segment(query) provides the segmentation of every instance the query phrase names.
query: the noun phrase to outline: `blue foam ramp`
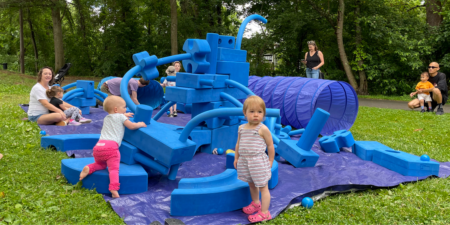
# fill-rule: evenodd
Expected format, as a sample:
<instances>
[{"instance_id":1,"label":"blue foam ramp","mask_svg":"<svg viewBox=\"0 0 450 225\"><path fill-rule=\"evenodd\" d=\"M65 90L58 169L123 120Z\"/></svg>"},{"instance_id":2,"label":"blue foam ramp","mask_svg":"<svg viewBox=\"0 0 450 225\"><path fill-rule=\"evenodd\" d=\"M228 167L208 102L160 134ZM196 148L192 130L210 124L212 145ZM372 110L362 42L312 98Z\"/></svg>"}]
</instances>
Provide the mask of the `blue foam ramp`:
<instances>
[{"instance_id":1,"label":"blue foam ramp","mask_svg":"<svg viewBox=\"0 0 450 225\"><path fill-rule=\"evenodd\" d=\"M143 166L137 164L133 165L120 164L119 175L120 189L118 194L133 194L146 192L148 187L148 173L141 167ZM94 157L88 158L64 159L61 162L61 173L65 176L69 183L74 184L78 183L80 174L83 168L87 165L94 162ZM93 189L95 188L98 193L109 194L109 173L107 169L101 170L95 172L83 179L83 187L89 189Z\"/></svg>"},{"instance_id":2,"label":"blue foam ramp","mask_svg":"<svg viewBox=\"0 0 450 225\"><path fill-rule=\"evenodd\" d=\"M340 130L335 132L330 136L325 136L319 139L319 143L320 143L322 150L328 153L335 153L339 152L342 147L351 147L354 145L355 141L353 137L351 132L346 130Z\"/></svg>"},{"instance_id":3,"label":"blue foam ramp","mask_svg":"<svg viewBox=\"0 0 450 225\"><path fill-rule=\"evenodd\" d=\"M67 135L63 135L43 136L41 139L41 147L46 148L55 147L57 151L61 151L64 152L69 150L88 149L92 149L98 141L100 137L100 134L71 134Z\"/></svg>"},{"instance_id":4,"label":"blue foam ramp","mask_svg":"<svg viewBox=\"0 0 450 225\"><path fill-rule=\"evenodd\" d=\"M438 176L439 172L439 163L431 161L421 161L420 157L405 152L393 150L377 150L373 152L373 157L372 161L377 164L386 168L392 170L405 176L414 176L418 177L425 176L432 176L430 175Z\"/></svg>"},{"instance_id":5,"label":"blue foam ramp","mask_svg":"<svg viewBox=\"0 0 450 225\"><path fill-rule=\"evenodd\" d=\"M227 212L240 209L248 205L252 201L248 184L237 179L237 171L232 169L227 169L224 173L209 177L203 178L186 178L181 180L179 188L174 190L171 195L170 212L171 216L191 216ZM191 189L182 189L182 187L186 187Z\"/></svg>"},{"instance_id":6,"label":"blue foam ramp","mask_svg":"<svg viewBox=\"0 0 450 225\"><path fill-rule=\"evenodd\" d=\"M356 141L354 145L352 147L352 152L357 155L357 156L363 160L368 161L372 161L373 156L373 152L377 150L393 150L393 149L378 142L374 141Z\"/></svg>"}]
</instances>

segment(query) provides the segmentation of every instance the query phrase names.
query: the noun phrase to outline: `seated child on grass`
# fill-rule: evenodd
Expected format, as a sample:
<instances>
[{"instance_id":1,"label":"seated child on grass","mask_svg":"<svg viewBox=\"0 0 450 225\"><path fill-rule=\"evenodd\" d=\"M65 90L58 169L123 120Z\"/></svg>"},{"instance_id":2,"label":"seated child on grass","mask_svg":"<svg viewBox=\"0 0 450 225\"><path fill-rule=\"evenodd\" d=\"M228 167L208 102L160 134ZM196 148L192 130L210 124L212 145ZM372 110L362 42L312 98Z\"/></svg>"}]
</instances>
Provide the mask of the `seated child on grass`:
<instances>
[{"instance_id":1,"label":"seated child on grass","mask_svg":"<svg viewBox=\"0 0 450 225\"><path fill-rule=\"evenodd\" d=\"M264 101L259 96L249 96L244 103L243 113L249 123L239 126L238 140L235 149L235 157L234 166L237 170L239 179L249 184L252 201L249 206L243 207L243 212L249 215L248 220L252 223L264 221L272 219L269 209L271 196L268 187L268 182L271 177L271 168L274 160L275 152L271 132L262 122L265 119L266 109ZM261 202L259 199L259 192L261 192ZM266 147L268 153L266 155Z\"/></svg>"},{"instance_id":2,"label":"seated child on grass","mask_svg":"<svg viewBox=\"0 0 450 225\"><path fill-rule=\"evenodd\" d=\"M143 122L133 123L128 119L133 116L133 113L126 113L126 103L121 97L115 96L108 96L104 102L104 109L109 115L105 116L100 138L93 150L93 154L95 162L84 167L80 175L80 180L82 180L88 175L98 170L102 170L108 167L110 180L109 188L113 198L119 198L118 190L120 189L119 176L120 157L119 146L120 146L124 135L125 127L131 130L138 129L147 125Z\"/></svg>"},{"instance_id":3,"label":"seated child on grass","mask_svg":"<svg viewBox=\"0 0 450 225\"><path fill-rule=\"evenodd\" d=\"M68 118L71 118L68 125L72 125L74 126L81 125L81 123L87 123L91 122L91 119L87 119L82 117L80 109L71 105L66 102L62 101L64 91L61 87L57 86L53 86L46 91L46 95L50 98L50 104L54 105L57 108L61 109ZM49 112L52 113L52 111Z\"/></svg>"},{"instance_id":4,"label":"seated child on grass","mask_svg":"<svg viewBox=\"0 0 450 225\"><path fill-rule=\"evenodd\" d=\"M167 70L166 71L167 76L176 76L176 68L173 66L169 66ZM175 104L171 107L170 108L170 113L169 117L177 117L177 113L176 104ZM161 86L165 87L169 86L171 87L176 86L176 82L170 82L165 79Z\"/></svg>"},{"instance_id":5,"label":"seated child on grass","mask_svg":"<svg viewBox=\"0 0 450 225\"><path fill-rule=\"evenodd\" d=\"M417 84L415 89L417 90L417 91L410 94L411 98L412 97L417 94L418 94L418 98L420 103L421 109L421 113L424 113L425 111L424 106L424 102L427 102L429 110L430 111L432 111L432 100L429 92L422 92L421 90L425 89L434 88L433 84L432 84L428 81L429 77L429 73L427 72L423 72L421 75L421 81Z\"/></svg>"}]
</instances>

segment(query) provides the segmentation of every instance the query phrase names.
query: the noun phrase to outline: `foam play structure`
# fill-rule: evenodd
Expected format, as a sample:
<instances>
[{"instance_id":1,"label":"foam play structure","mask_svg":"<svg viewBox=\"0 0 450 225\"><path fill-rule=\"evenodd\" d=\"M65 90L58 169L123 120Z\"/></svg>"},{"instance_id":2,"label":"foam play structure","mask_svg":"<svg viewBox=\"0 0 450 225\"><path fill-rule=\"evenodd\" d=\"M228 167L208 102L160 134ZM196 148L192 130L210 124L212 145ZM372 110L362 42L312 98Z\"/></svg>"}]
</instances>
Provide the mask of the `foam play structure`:
<instances>
[{"instance_id":1,"label":"foam play structure","mask_svg":"<svg viewBox=\"0 0 450 225\"><path fill-rule=\"evenodd\" d=\"M248 83L248 88L265 101L267 107L280 109L281 115L281 124L288 125L298 129L305 128L317 108L321 108L330 113L328 121L320 132L323 136L330 135L339 130L349 130L354 123L358 112L358 99L356 93L352 87L347 82L318 79L311 79L299 77L267 77L250 76Z\"/></svg>"},{"instance_id":2,"label":"foam play structure","mask_svg":"<svg viewBox=\"0 0 450 225\"><path fill-rule=\"evenodd\" d=\"M94 89L94 81L80 80L62 87L63 90L68 90L69 88L76 87L76 88L64 94L62 100L67 102L72 105L79 108L83 114L90 114L90 107L96 105L96 99L97 99L103 102L107 95L100 91Z\"/></svg>"}]
</instances>

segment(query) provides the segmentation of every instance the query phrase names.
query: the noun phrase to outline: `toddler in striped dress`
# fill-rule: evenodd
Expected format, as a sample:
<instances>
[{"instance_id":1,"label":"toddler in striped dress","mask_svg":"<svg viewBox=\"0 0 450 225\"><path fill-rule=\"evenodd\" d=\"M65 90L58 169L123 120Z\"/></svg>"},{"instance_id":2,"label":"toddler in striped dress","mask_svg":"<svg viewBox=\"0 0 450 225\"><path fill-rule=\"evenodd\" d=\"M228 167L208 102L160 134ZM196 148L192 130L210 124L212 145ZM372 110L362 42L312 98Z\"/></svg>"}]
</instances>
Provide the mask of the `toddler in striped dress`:
<instances>
[{"instance_id":1,"label":"toddler in striped dress","mask_svg":"<svg viewBox=\"0 0 450 225\"><path fill-rule=\"evenodd\" d=\"M243 212L249 215L248 220L253 223L264 221L272 219L269 211L270 199L271 199L268 187L268 182L271 177L271 169L275 153L273 142L270 130L261 122L265 119L266 109L264 101L259 96L249 96L244 103L243 111L248 123L240 126L239 131L238 139L235 150L235 158L234 165L237 170L238 178L243 181L248 182L250 189L252 200L250 205L243 208ZM259 191L261 191L261 203L259 199ZM266 147L268 151L268 156L266 153Z\"/></svg>"}]
</instances>

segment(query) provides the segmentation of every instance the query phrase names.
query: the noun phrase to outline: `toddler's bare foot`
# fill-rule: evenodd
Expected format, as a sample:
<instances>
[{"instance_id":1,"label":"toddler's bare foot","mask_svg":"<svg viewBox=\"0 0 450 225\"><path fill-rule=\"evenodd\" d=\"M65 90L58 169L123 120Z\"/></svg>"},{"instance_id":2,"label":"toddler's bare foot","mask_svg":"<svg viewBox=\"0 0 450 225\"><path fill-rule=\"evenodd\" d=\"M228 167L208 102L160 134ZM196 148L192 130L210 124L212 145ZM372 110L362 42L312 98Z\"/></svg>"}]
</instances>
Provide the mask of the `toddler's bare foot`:
<instances>
[{"instance_id":1,"label":"toddler's bare foot","mask_svg":"<svg viewBox=\"0 0 450 225\"><path fill-rule=\"evenodd\" d=\"M110 190L111 194L112 192L112 197L115 198L119 198L120 197L117 190Z\"/></svg>"},{"instance_id":2,"label":"toddler's bare foot","mask_svg":"<svg viewBox=\"0 0 450 225\"><path fill-rule=\"evenodd\" d=\"M80 174L80 181L82 180L88 175L90 170L88 166L85 166Z\"/></svg>"},{"instance_id":3,"label":"toddler's bare foot","mask_svg":"<svg viewBox=\"0 0 450 225\"><path fill-rule=\"evenodd\" d=\"M0 155L0 159L2 159L3 155L1 153Z\"/></svg>"}]
</instances>

